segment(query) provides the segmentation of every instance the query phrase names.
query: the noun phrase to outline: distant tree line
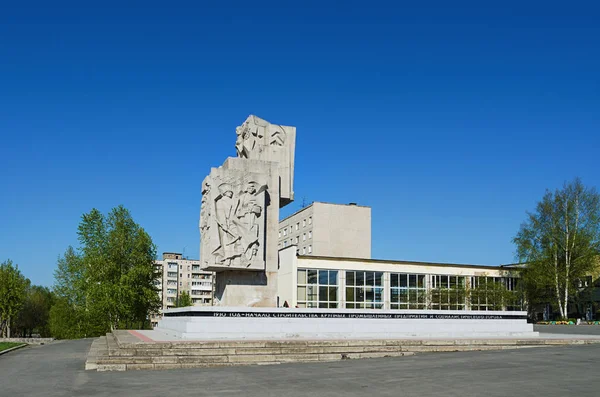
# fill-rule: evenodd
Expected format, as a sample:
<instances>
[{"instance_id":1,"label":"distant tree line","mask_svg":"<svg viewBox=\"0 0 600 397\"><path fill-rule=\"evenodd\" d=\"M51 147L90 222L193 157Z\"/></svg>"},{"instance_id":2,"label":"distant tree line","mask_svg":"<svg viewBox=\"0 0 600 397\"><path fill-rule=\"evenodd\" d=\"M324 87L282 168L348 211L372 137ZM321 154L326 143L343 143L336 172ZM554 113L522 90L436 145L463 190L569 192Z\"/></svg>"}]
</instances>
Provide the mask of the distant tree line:
<instances>
[{"instance_id":1,"label":"distant tree line","mask_svg":"<svg viewBox=\"0 0 600 397\"><path fill-rule=\"evenodd\" d=\"M34 335L45 337L50 335L48 324L49 312L54 300L53 293L46 287L34 285L21 273L17 265L13 264L10 259L0 264L0 337L30 337Z\"/></svg>"}]
</instances>

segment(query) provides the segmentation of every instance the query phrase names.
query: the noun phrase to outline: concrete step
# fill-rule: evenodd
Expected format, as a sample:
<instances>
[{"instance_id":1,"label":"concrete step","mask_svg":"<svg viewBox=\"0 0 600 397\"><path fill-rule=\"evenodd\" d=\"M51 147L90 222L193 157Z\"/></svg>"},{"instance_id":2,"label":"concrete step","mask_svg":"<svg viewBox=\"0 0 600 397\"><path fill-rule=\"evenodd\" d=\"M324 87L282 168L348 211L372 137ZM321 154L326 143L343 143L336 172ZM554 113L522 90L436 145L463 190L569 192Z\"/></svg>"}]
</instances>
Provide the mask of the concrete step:
<instances>
[{"instance_id":1,"label":"concrete step","mask_svg":"<svg viewBox=\"0 0 600 397\"><path fill-rule=\"evenodd\" d=\"M189 368L240 365L262 365L295 362L314 362L350 359L385 357L397 357L426 352L447 352L514 349L572 344L600 343L600 340L550 339L419 339L393 340L291 340L257 341L246 340L232 341L143 341L129 332L119 330L99 338L92 344L85 369L95 369L99 371L122 371L127 370Z\"/></svg>"},{"instance_id":2,"label":"concrete step","mask_svg":"<svg viewBox=\"0 0 600 397\"><path fill-rule=\"evenodd\" d=\"M106 336L101 336L103 337L96 338L92 343L86 359L85 368L87 370L97 370L97 361L106 357L108 357L108 350L106 342Z\"/></svg>"},{"instance_id":3,"label":"concrete step","mask_svg":"<svg viewBox=\"0 0 600 397\"><path fill-rule=\"evenodd\" d=\"M269 364L276 364L298 362L314 362L335 361L349 359L378 358L385 357L397 357L414 355L414 352L377 352L322 354L286 354L272 355L264 354L248 355L193 356L149 357L112 357L97 361L97 371L120 371L138 369L158 369L191 368L226 366L236 365Z\"/></svg>"}]
</instances>

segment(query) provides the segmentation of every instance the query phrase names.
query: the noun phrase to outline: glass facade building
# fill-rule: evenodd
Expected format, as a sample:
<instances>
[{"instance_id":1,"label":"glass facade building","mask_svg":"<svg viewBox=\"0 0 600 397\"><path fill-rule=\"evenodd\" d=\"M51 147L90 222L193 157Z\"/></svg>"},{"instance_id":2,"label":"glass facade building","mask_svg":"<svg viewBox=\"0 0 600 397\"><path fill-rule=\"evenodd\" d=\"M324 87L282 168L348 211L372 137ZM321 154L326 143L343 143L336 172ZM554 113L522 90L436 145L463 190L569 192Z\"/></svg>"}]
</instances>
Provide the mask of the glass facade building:
<instances>
[{"instance_id":1,"label":"glass facade building","mask_svg":"<svg viewBox=\"0 0 600 397\"><path fill-rule=\"evenodd\" d=\"M328 258L299 258L295 254L291 258L297 265L295 269L291 268L288 277L279 280L280 302L287 302L291 307L306 308L331 308L389 310L447 310L464 311L475 310L480 311L503 310L518 311L524 308L519 277L514 271L491 267L483 269L468 265L452 268L448 265L433 266L405 265L385 262L382 266L372 266L373 260L369 260L370 270L366 265L361 269L352 262L352 268L345 268L338 263L348 264L348 260L341 261ZM294 293L286 296L288 285L293 289ZM320 266L303 267L303 262ZM286 270L285 262L279 273L285 274Z\"/></svg>"}]
</instances>

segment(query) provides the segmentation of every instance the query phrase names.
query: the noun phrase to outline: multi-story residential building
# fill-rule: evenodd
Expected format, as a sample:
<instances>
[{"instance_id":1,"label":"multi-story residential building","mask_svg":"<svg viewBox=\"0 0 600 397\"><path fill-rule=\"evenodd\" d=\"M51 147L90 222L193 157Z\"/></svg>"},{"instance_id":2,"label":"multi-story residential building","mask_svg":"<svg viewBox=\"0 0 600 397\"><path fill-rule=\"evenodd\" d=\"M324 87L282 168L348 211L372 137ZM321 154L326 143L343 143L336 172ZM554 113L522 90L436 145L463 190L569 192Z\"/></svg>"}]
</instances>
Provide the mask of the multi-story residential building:
<instances>
[{"instance_id":1,"label":"multi-story residential building","mask_svg":"<svg viewBox=\"0 0 600 397\"><path fill-rule=\"evenodd\" d=\"M201 270L199 260L184 259L181 253L174 253L164 252L162 260L155 261L155 271L160 277L154 280L154 284L158 288L162 303L162 309L169 309L175 307L179 296L185 291L189 294L194 305L212 305L214 273ZM152 323L155 324L158 319L152 317Z\"/></svg>"},{"instance_id":2,"label":"multi-story residential building","mask_svg":"<svg viewBox=\"0 0 600 397\"><path fill-rule=\"evenodd\" d=\"M371 208L353 203L345 205L320 202L313 202L312 204L281 220L279 226L278 248L282 249L295 244L299 255L308 255L334 257L371 258Z\"/></svg>"}]
</instances>

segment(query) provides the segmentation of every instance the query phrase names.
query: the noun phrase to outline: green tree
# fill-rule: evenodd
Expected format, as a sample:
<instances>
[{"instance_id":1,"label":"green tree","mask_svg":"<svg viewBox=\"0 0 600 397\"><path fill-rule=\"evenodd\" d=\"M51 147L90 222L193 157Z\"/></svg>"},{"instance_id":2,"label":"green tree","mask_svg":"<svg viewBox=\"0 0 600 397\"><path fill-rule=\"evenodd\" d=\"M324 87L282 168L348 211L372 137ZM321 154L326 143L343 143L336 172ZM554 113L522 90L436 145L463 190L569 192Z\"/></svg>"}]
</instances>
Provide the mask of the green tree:
<instances>
[{"instance_id":1,"label":"green tree","mask_svg":"<svg viewBox=\"0 0 600 397\"><path fill-rule=\"evenodd\" d=\"M183 307L192 306L193 304L192 300L189 294L185 291L183 291L179 296L177 299L175 307Z\"/></svg>"},{"instance_id":2,"label":"green tree","mask_svg":"<svg viewBox=\"0 0 600 397\"><path fill-rule=\"evenodd\" d=\"M90 312L89 289L89 279L86 266L80 254L72 247L68 247L63 256L58 258L57 268L54 273L55 281L53 291L56 297L56 303L51 307L49 325L52 336L61 339L79 338L101 334L105 330L98 318L94 317Z\"/></svg>"},{"instance_id":3,"label":"green tree","mask_svg":"<svg viewBox=\"0 0 600 397\"><path fill-rule=\"evenodd\" d=\"M154 259L156 255L156 248L148 234L132 218L128 210L120 206L115 208L106 216L95 209L83 215L78 228L80 247L78 252L69 247L64 257L59 259L54 290L60 299L51 312L51 328L53 333L65 337L76 337L96 335L122 327L149 327L149 315L156 312L160 306L160 299L153 283L156 276L154 269ZM64 330L63 323L76 328L72 330Z\"/></svg>"},{"instance_id":4,"label":"green tree","mask_svg":"<svg viewBox=\"0 0 600 397\"><path fill-rule=\"evenodd\" d=\"M0 264L0 336L5 336L10 337L11 320L14 320L18 314L26 298L26 292L30 282L28 279L23 276L17 266L13 264L10 259Z\"/></svg>"},{"instance_id":5,"label":"green tree","mask_svg":"<svg viewBox=\"0 0 600 397\"><path fill-rule=\"evenodd\" d=\"M14 324L14 330L20 335L24 337L31 337L34 331L42 337L48 337L50 334L48 323L50 310L54 299L52 292L46 287L34 285L28 288L25 301L18 315Z\"/></svg>"},{"instance_id":6,"label":"green tree","mask_svg":"<svg viewBox=\"0 0 600 397\"><path fill-rule=\"evenodd\" d=\"M595 189L585 187L578 178L554 192L547 191L533 213L528 213L528 217L513 240L517 248L517 254L519 261L526 263L522 275L525 285L528 302L532 304L540 303L543 298L550 297L556 303L562 318L568 317L567 305L571 296L576 290L578 280L593 271L597 265L596 258L600 251L600 196Z\"/></svg>"}]
</instances>

